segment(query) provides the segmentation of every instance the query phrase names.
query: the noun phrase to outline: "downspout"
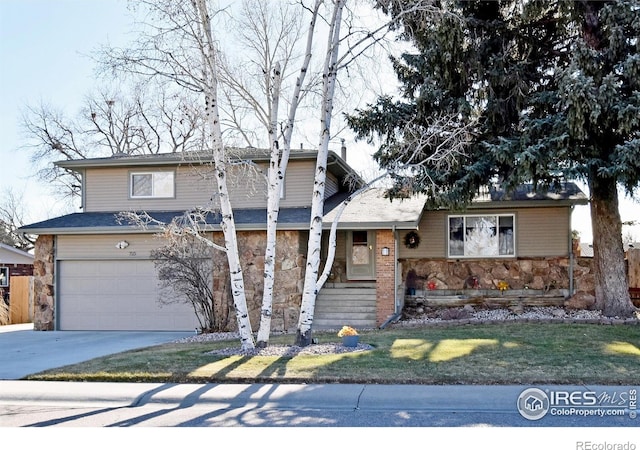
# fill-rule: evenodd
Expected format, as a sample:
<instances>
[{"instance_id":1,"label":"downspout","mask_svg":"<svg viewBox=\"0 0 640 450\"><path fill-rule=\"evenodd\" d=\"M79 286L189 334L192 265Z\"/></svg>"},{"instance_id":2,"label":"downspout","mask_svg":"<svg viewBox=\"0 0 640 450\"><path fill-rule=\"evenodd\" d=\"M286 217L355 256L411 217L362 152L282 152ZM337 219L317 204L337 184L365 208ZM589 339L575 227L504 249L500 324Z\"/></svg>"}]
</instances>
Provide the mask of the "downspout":
<instances>
[{"instance_id":1,"label":"downspout","mask_svg":"<svg viewBox=\"0 0 640 450\"><path fill-rule=\"evenodd\" d=\"M575 256L573 250L573 239L571 226L574 209L574 205L571 205L570 209L569 234L569 260L570 258L569 265L569 297L572 297L574 294L574 258Z\"/></svg>"},{"instance_id":2,"label":"downspout","mask_svg":"<svg viewBox=\"0 0 640 450\"><path fill-rule=\"evenodd\" d=\"M397 226L393 225L392 230L394 237L394 304L394 312L384 323L380 325L379 329L383 329L391 323L395 322L400 318L402 311L402 306L400 300L398 296L398 253L399 248L398 245L398 237L396 227Z\"/></svg>"},{"instance_id":3,"label":"downspout","mask_svg":"<svg viewBox=\"0 0 640 450\"><path fill-rule=\"evenodd\" d=\"M58 259L58 234L53 235L53 264L52 268L54 272L52 280L53 284L53 293L54 297L53 306L54 310L53 311L54 316L53 321L54 331L60 331L59 297L60 283L60 268L59 270L60 262Z\"/></svg>"}]
</instances>

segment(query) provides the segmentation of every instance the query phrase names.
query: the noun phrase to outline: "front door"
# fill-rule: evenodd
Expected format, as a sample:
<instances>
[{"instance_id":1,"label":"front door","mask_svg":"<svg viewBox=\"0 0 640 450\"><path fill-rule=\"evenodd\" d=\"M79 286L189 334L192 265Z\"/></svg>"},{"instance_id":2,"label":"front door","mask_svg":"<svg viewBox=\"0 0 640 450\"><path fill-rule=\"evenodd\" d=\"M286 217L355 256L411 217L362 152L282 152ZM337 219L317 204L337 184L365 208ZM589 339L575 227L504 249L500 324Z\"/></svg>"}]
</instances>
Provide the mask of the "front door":
<instances>
[{"instance_id":1,"label":"front door","mask_svg":"<svg viewBox=\"0 0 640 450\"><path fill-rule=\"evenodd\" d=\"M347 278L350 280L375 280L375 231L349 231L347 241Z\"/></svg>"}]
</instances>

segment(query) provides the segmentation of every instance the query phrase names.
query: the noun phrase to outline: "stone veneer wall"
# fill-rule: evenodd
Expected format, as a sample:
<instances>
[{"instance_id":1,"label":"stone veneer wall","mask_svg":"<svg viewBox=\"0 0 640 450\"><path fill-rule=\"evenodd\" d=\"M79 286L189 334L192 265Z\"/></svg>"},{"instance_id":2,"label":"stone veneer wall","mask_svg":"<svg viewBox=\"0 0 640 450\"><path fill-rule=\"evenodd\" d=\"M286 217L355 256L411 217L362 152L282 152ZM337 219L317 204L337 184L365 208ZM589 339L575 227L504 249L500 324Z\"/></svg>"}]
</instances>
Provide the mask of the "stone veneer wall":
<instances>
[{"instance_id":1,"label":"stone veneer wall","mask_svg":"<svg viewBox=\"0 0 640 450\"><path fill-rule=\"evenodd\" d=\"M498 289L498 282L506 281L511 289L523 289L527 288L539 290L556 289L569 289L570 285L569 275L570 265L570 258L562 257L556 258L529 258L502 260L493 259L475 260L464 260L402 259L402 278L407 288L412 287L419 290L427 289L427 283L433 282L436 289L460 290L465 288L465 281L474 275L478 282L477 289ZM573 265L574 283L574 290L578 293L584 293L594 295L595 285L591 258L576 258ZM417 285L411 287L412 282Z\"/></svg>"},{"instance_id":2,"label":"stone veneer wall","mask_svg":"<svg viewBox=\"0 0 640 450\"><path fill-rule=\"evenodd\" d=\"M43 331L53 331L55 326L54 295L54 236L50 235L42 235L37 238L35 246L33 270L34 281L33 285L34 293L34 330Z\"/></svg>"},{"instance_id":3,"label":"stone veneer wall","mask_svg":"<svg viewBox=\"0 0 640 450\"><path fill-rule=\"evenodd\" d=\"M273 305L272 310L271 327L272 331L292 331L296 330L302 295L306 255L302 251L307 242L298 231L278 231ZM245 286L245 291L251 324L255 332L259 328L263 290L264 272L264 255L266 243L264 230L254 232L238 232L238 245ZM214 258L214 292L216 304L228 307L228 330L237 330L230 292L228 268L225 255L217 252ZM222 245L223 238L221 233L215 233L214 240Z\"/></svg>"}]
</instances>

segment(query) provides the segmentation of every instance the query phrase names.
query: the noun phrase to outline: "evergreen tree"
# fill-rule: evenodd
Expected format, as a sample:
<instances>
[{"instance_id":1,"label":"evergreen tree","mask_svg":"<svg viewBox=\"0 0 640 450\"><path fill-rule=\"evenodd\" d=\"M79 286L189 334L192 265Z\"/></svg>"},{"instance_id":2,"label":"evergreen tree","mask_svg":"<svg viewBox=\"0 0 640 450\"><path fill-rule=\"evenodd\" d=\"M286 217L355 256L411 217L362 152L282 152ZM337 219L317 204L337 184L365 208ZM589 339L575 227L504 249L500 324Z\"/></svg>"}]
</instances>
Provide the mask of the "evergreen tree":
<instances>
[{"instance_id":1,"label":"evergreen tree","mask_svg":"<svg viewBox=\"0 0 640 450\"><path fill-rule=\"evenodd\" d=\"M540 190L553 190L569 179L584 179L590 187L596 279L596 306L609 316L631 317L635 309L629 298L623 252L617 188L621 184L631 196L640 180L640 4L636 1L600 2L532 1L507 0L479 2L442 2L450 13L428 23L415 16L399 23L404 37L415 47L392 61L402 86L400 97L385 96L347 119L360 138L380 138L380 146L374 157L383 168L390 169L402 159L417 133L437 135L423 150L424 157L446 143L449 136L462 126L473 126L474 138L455 166L420 166L396 175L396 183L389 195L398 195L410 190L429 194L434 204L462 207L470 202L479 188L488 183L501 183L506 189L530 181ZM401 0L388 0L380 6L393 16ZM448 128L434 128L433 123L443 117L449 118Z\"/></svg>"}]
</instances>

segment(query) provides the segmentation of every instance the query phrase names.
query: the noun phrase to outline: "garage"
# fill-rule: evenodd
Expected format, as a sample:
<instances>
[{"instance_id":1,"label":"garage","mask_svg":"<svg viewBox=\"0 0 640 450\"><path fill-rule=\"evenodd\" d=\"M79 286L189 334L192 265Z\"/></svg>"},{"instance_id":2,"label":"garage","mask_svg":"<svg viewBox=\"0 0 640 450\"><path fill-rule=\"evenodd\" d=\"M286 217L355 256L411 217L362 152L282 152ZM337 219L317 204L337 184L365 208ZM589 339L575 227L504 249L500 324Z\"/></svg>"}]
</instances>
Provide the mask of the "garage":
<instances>
[{"instance_id":1,"label":"garage","mask_svg":"<svg viewBox=\"0 0 640 450\"><path fill-rule=\"evenodd\" d=\"M58 287L58 326L60 330L104 330L177 331L190 331L199 326L193 309L185 303L160 304L154 261L142 259L126 260L66 260L58 261L58 280L63 280Z\"/></svg>"}]
</instances>

